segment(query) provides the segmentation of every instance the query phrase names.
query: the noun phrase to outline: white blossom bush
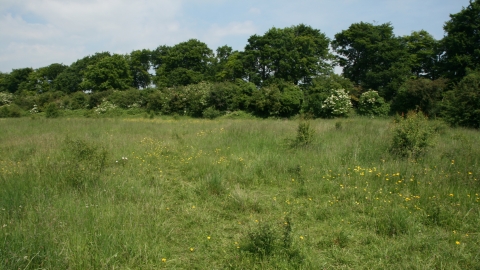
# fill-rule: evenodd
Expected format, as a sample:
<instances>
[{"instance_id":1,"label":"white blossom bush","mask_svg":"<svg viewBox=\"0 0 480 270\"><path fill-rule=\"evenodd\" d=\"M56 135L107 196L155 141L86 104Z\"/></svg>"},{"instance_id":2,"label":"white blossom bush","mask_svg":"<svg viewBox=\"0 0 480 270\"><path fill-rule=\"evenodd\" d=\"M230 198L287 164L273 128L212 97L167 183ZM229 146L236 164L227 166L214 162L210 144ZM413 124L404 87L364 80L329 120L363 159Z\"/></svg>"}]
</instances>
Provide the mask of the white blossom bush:
<instances>
[{"instance_id":1,"label":"white blossom bush","mask_svg":"<svg viewBox=\"0 0 480 270\"><path fill-rule=\"evenodd\" d=\"M348 116L349 112L352 107L352 104L349 96L344 89L337 89L333 90L331 95L323 101L322 108L323 113L327 117L343 117Z\"/></svg>"},{"instance_id":2,"label":"white blossom bush","mask_svg":"<svg viewBox=\"0 0 480 270\"><path fill-rule=\"evenodd\" d=\"M96 107L94 109L95 113L99 114L103 114L107 112L116 108L117 108L117 106L111 102L104 99L103 99L102 103Z\"/></svg>"},{"instance_id":3,"label":"white blossom bush","mask_svg":"<svg viewBox=\"0 0 480 270\"><path fill-rule=\"evenodd\" d=\"M30 114L35 114L39 112L38 109L37 105L35 104L32 109L29 110Z\"/></svg>"},{"instance_id":4,"label":"white blossom bush","mask_svg":"<svg viewBox=\"0 0 480 270\"><path fill-rule=\"evenodd\" d=\"M0 92L0 106L4 105L8 105L12 102L14 98L13 94L4 92Z\"/></svg>"},{"instance_id":5,"label":"white blossom bush","mask_svg":"<svg viewBox=\"0 0 480 270\"><path fill-rule=\"evenodd\" d=\"M379 95L377 91L370 90L363 93L360 97L358 107L358 112L360 115L373 116L385 116L389 113L390 109L390 105L381 97Z\"/></svg>"}]
</instances>

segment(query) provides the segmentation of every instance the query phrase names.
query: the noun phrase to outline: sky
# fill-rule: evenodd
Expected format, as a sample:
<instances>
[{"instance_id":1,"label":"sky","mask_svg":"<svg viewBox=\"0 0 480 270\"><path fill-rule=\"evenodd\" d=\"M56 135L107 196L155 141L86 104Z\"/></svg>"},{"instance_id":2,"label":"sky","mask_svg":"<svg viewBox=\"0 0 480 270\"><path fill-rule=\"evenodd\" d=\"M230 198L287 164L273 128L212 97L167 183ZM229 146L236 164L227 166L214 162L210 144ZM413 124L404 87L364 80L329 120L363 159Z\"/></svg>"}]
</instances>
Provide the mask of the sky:
<instances>
[{"instance_id":1,"label":"sky","mask_svg":"<svg viewBox=\"0 0 480 270\"><path fill-rule=\"evenodd\" d=\"M13 69L30 67L35 69L57 63L68 65L86 56L105 51L112 53L126 54L139 49L154 49L162 45L172 46L190 39L197 39L205 43L214 51L220 46L227 45L242 52L252 34L262 35L272 27L283 28L303 23L321 31L330 39L334 39L335 34L347 29L352 23L365 22L375 24L391 23L397 36L409 35L413 31L426 30L437 39L444 37L443 24L450 19L449 15L457 13L469 5L469 0L291 0L125 0L0 0L0 72L9 72Z\"/></svg>"}]
</instances>

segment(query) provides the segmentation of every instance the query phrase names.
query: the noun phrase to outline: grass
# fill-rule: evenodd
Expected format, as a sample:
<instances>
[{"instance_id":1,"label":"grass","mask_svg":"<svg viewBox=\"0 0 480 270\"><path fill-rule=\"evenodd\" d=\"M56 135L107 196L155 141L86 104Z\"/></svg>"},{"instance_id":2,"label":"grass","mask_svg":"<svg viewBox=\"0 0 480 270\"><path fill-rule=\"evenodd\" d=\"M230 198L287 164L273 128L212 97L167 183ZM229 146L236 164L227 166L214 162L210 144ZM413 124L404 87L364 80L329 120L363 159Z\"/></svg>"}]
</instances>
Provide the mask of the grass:
<instances>
[{"instance_id":1,"label":"grass","mask_svg":"<svg viewBox=\"0 0 480 270\"><path fill-rule=\"evenodd\" d=\"M293 147L287 142L296 139L298 122L281 120L230 119L204 120L184 118L67 118L47 119L41 118L0 119L0 269L349 269L480 269L480 203L479 132L472 130L443 128L434 145L423 155L415 159L401 158L390 153L393 125L391 120L359 118L309 121L313 136L307 147Z\"/></svg>"}]
</instances>

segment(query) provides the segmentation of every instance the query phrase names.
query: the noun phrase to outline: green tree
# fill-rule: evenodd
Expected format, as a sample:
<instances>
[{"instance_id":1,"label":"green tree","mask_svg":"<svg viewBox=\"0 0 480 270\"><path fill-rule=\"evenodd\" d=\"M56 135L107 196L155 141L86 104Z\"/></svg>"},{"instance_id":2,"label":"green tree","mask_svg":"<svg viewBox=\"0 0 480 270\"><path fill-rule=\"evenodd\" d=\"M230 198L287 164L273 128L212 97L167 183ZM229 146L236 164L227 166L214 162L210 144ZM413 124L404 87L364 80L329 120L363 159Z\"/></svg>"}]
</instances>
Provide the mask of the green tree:
<instances>
[{"instance_id":1,"label":"green tree","mask_svg":"<svg viewBox=\"0 0 480 270\"><path fill-rule=\"evenodd\" d=\"M151 82L151 76L149 72L151 66L150 62L151 54L151 50L142 49L144 50L136 50L131 52L128 58L128 61L133 81L133 86L139 89L148 87Z\"/></svg>"},{"instance_id":2,"label":"green tree","mask_svg":"<svg viewBox=\"0 0 480 270\"><path fill-rule=\"evenodd\" d=\"M434 37L424 30L419 31L414 31L411 35L402 37L406 41L407 50L411 57L411 66L412 64L411 72L417 77L423 77L428 78L433 80L438 78L440 75L438 69L440 50L439 41L435 40Z\"/></svg>"},{"instance_id":3,"label":"green tree","mask_svg":"<svg viewBox=\"0 0 480 270\"><path fill-rule=\"evenodd\" d=\"M112 55L108 52L100 52L102 53L97 53L91 56L87 56L73 63L61 73L58 75L54 81L54 90L61 91L67 93L73 93L82 90L80 85L84 79L84 74L86 71L88 66L96 64L97 62L106 57L110 57Z\"/></svg>"},{"instance_id":4,"label":"green tree","mask_svg":"<svg viewBox=\"0 0 480 270\"><path fill-rule=\"evenodd\" d=\"M55 79L68 67L62 64L55 63L45 67L39 68L30 73L26 82L22 86L22 90L33 91L37 93L42 93L54 90L53 84Z\"/></svg>"},{"instance_id":5,"label":"green tree","mask_svg":"<svg viewBox=\"0 0 480 270\"><path fill-rule=\"evenodd\" d=\"M444 111L443 111L446 121L455 126L462 126L476 128L480 128L480 71L473 72L470 72L455 86L453 90L446 92L444 99Z\"/></svg>"},{"instance_id":6,"label":"green tree","mask_svg":"<svg viewBox=\"0 0 480 270\"><path fill-rule=\"evenodd\" d=\"M158 47L152 54L152 61L156 70L156 74L154 80L157 86L163 87L167 87L194 84L207 80L213 79L212 70L213 52L206 44L195 39L188 40L190 41L180 43L172 47L164 46Z\"/></svg>"},{"instance_id":7,"label":"green tree","mask_svg":"<svg viewBox=\"0 0 480 270\"><path fill-rule=\"evenodd\" d=\"M442 41L445 50L444 59L444 68L445 76L455 82L460 81L467 73L467 69L475 70L480 67L480 0L470 1L470 4L458 13L450 15L450 20L445 23L444 28L446 34Z\"/></svg>"},{"instance_id":8,"label":"green tree","mask_svg":"<svg viewBox=\"0 0 480 270\"><path fill-rule=\"evenodd\" d=\"M394 97L399 86L410 76L411 68L410 58L405 41L401 38L395 37L393 33L393 27L388 23L380 25L375 25L368 23L361 22L352 24L349 28L335 35L335 39L332 42L332 46L338 55L338 63L343 69L343 75L355 84L360 86L365 89L373 89L378 90L381 95L390 100Z\"/></svg>"},{"instance_id":9,"label":"green tree","mask_svg":"<svg viewBox=\"0 0 480 270\"><path fill-rule=\"evenodd\" d=\"M428 116L433 117L439 114L440 110L440 105L443 95L447 88L447 80L442 78L436 80L432 80L425 78L417 78L413 79L409 79L399 88L398 93L392 102L392 108L394 112L401 113L406 113L412 110L419 110L427 114Z\"/></svg>"},{"instance_id":10,"label":"green tree","mask_svg":"<svg viewBox=\"0 0 480 270\"><path fill-rule=\"evenodd\" d=\"M20 69L14 69L8 74L1 76L3 77L2 79L1 86L3 89L3 91L7 91L11 93L14 93L21 89L28 81L29 75L33 72L33 68L22 68Z\"/></svg>"},{"instance_id":11,"label":"green tree","mask_svg":"<svg viewBox=\"0 0 480 270\"><path fill-rule=\"evenodd\" d=\"M326 73L332 70L331 64L327 62L332 58L329 52L329 39L318 30L300 23L300 25L285 28L281 29L277 28L272 28L266 32L263 36L254 35L250 37L243 53L243 60L246 71L246 79L258 85L263 85L273 79L278 79L295 84L306 84L310 83L311 79L320 74Z\"/></svg>"},{"instance_id":12,"label":"green tree","mask_svg":"<svg viewBox=\"0 0 480 270\"><path fill-rule=\"evenodd\" d=\"M84 80L80 85L81 88L85 90L102 91L110 89L125 90L132 86L133 80L130 71L128 63L124 56L115 54L110 57L105 57L103 58L93 65L88 66L84 74Z\"/></svg>"}]
</instances>

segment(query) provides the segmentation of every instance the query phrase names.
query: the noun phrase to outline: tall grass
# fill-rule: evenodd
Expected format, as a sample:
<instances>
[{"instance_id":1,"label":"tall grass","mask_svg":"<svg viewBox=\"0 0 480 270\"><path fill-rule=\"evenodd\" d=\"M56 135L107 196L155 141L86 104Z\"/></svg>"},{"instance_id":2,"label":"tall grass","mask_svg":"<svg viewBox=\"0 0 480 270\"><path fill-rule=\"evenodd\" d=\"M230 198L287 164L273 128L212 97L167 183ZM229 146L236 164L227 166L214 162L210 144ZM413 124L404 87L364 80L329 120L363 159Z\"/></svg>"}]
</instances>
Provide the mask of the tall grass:
<instances>
[{"instance_id":1,"label":"tall grass","mask_svg":"<svg viewBox=\"0 0 480 270\"><path fill-rule=\"evenodd\" d=\"M474 269L480 267L479 205L480 201L480 148L476 147L480 134L474 130L441 128L435 145L416 159L399 157L390 152L394 127L390 120L360 118L310 121L311 136L307 147L293 147L287 142L296 139L299 125L297 121L222 119L212 120L156 118L100 119L71 118L27 119L0 119L0 269L61 269L126 268L143 269L297 269L351 268Z\"/></svg>"}]
</instances>

